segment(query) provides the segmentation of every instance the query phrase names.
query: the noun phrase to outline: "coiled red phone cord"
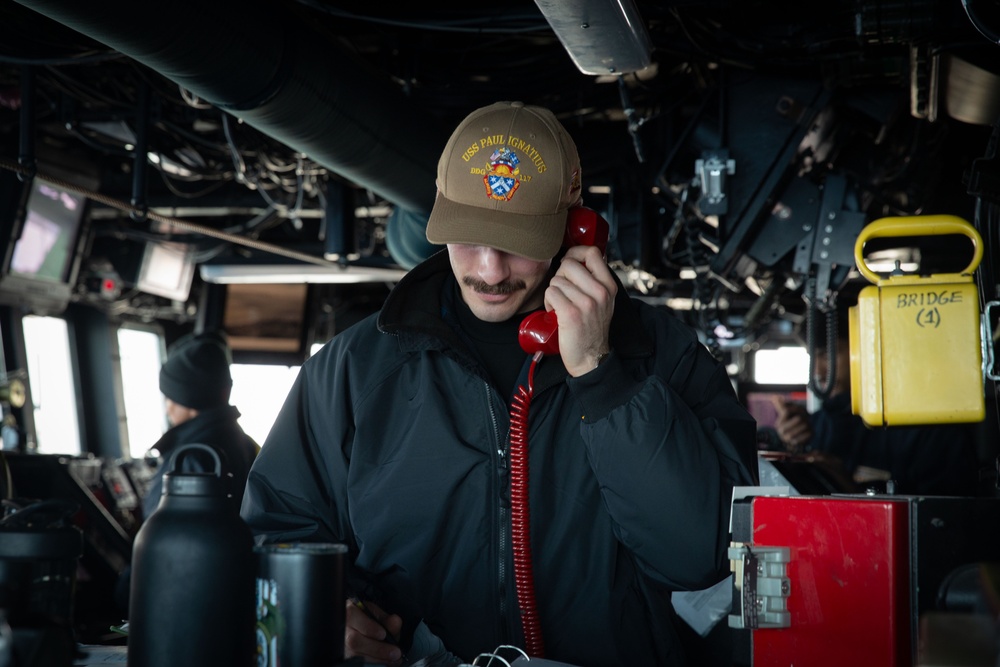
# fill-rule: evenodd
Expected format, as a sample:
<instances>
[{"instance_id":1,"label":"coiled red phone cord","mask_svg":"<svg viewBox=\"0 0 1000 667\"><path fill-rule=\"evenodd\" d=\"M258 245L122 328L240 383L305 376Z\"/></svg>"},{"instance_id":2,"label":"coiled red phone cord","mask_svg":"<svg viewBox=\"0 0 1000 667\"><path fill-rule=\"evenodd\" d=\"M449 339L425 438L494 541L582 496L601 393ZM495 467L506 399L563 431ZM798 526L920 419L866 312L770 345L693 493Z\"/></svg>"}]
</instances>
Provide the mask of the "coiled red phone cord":
<instances>
[{"instance_id":1,"label":"coiled red phone cord","mask_svg":"<svg viewBox=\"0 0 1000 667\"><path fill-rule=\"evenodd\" d=\"M510 439L511 501L512 544L513 552L515 586L525 638L525 648L530 657L544 657L544 647L536 605L532 567L532 554L530 542L530 512L528 498L528 412L533 393L533 377L536 365L542 354L536 353L529 367L527 387L519 386L512 401L510 413L511 432Z\"/></svg>"}]
</instances>

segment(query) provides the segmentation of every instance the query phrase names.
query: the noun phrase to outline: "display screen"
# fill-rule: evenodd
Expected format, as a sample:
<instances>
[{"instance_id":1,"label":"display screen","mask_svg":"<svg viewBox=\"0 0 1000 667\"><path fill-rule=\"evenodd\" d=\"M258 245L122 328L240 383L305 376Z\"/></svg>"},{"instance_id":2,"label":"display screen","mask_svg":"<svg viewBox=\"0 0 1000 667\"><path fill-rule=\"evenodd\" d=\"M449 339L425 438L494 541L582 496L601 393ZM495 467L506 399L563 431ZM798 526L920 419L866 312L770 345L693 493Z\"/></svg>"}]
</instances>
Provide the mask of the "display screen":
<instances>
[{"instance_id":1,"label":"display screen","mask_svg":"<svg viewBox=\"0 0 1000 667\"><path fill-rule=\"evenodd\" d=\"M189 295L195 268L193 262L189 259L185 245L172 243L147 243L135 286L142 291L178 301L186 301Z\"/></svg>"},{"instance_id":2,"label":"display screen","mask_svg":"<svg viewBox=\"0 0 1000 667\"><path fill-rule=\"evenodd\" d=\"M282 353L301 353L303 345L308 288L307 284L231 284L227 286L223 325L233 351L244 351Z\"/></svg>"},{"instance_id":3,"label":"display screen","mask_svg":"<svg viewBox=\"0 0 1000 667\"><path fill-rule=\"evenodd\" d=\"M39 179L34 179L26 205L26 215L20 235L15 244L9 269L9 273L55 282L65 282L69 279L78 231L84 208L85 197L64 190Z\"/></svg>"}]
</instances>

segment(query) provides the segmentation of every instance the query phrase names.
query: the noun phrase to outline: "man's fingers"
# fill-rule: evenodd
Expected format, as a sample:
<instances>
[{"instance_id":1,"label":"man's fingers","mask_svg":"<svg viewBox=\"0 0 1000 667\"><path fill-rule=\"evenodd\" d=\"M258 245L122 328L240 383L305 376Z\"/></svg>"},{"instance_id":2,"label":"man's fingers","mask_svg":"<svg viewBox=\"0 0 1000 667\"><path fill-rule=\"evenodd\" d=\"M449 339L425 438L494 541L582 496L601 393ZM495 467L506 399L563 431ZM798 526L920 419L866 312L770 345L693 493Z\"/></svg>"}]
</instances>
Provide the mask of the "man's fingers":
<instances>
[{"instance_id":1,"label":"man's fingers","mask_svg":"<svg viewBox=\"0 0 1000 667\"><path fill-rule=\"evenodd\" d=\"M345 658L360 657L364 658L365 664L375 664L393 666L401 664L402 654L399 648L390 644L369 638L349 628L345 634Z\"/></svg>"},{"instance_id":2,"label":"man's fingers","mask_svg":"<svg viewBox=\"0 0 1000 667\"><path fill-rule=\"evenodd\" d=\"M374 617L373 619L349 599L346 604L344 646L345 644L345 657L364 657L367 663L390 665L399 664L402 658L401 650L390 642L389 632L399 632L403 621L398 615L389 615L372 603L365 603Z\"/></svg>"},{"instance_id":3,"label":"man's fingers","mask_svg":"<svg viewBox=\"0 0 1000 667\"><path fill-rule=\"evenodd\" d=\"M591 278L599 283L613 295L617 292L617 285L612 274L611 270L603 256L597 248L592 246L577 246L569 249L562 259L559 272L574 275L573 281Z\"/></svg>"},{"instance_id":4,"label":"man's fingers","mask_svg":"<svg viewBox=\"0 0 1000 667\"><path fill-rule=\"evenodd\" d=\"M794 423L779 431L779 435L785 440L797 442L806 439L810 434L808 426L798 423Z\"/></svg>"}]
</instances>

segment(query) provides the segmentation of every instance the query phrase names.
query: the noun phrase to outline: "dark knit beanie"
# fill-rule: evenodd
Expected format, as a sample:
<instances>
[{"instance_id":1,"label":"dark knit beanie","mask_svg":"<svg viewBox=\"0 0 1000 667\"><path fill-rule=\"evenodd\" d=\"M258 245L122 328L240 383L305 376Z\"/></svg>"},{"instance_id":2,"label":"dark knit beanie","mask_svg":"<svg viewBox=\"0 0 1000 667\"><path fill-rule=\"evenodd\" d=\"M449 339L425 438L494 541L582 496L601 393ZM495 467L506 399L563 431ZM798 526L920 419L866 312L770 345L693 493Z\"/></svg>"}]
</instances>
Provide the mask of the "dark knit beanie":
<instances>
[{"instance_id":1,"label":"dark knit beanie","mask_svg":"<svg viewBox=\"0 0 1000 667\"><path fill-rule=\"evenodd\" d=\"M159 390L169 399L183 406L197 410L228 405L232 384L230 370L231 354L227 341L221 333L212 332L199 334L190 334L179 339L168 351L168 358L161 368L159 378Z\"/></svg>"}]
</instances>

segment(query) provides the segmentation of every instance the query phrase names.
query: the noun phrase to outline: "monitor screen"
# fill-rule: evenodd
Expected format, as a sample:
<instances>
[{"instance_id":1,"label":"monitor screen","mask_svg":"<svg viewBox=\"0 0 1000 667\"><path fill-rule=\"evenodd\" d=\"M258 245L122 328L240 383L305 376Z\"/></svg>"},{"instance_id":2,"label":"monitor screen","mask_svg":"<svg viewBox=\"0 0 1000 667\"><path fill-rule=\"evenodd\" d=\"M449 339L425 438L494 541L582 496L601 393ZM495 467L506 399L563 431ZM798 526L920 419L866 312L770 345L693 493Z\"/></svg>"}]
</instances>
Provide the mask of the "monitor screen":
<instances>
[{"instance_id":1,"label":"monitor screen","mask_svg":"<svg viewBox=\"0 0 1000 667\"><path fill-rule=\"evenodd\" d=\"M57 314L64 311L71 299L80 262L80 252L86 197L67 190L37 176L20 188L20 201L13 216L6 218L0 226L3 230L0 243L4 243L2 272L0 270L0 304L17 306L36 314Z\"/></svg>"},{"instance_id":2,"label":"monitor screen","mask_svg":"<svg viewBox=\"0 0 1000 667\"><path fill-rule=\"evenodd\" d=\"M146 245L135 286L141 291L178 301L186 301L190 293L195 267L194 263L189 256L186 245L174 243L158 243L150 242Z\"/></svg>"},{"instance_id":3,"label":"monitor screen","mask_svg":"<svg viewBox=\"0 0 1000 667\"><path fill-rule=\"evenodd\" d=\"M63 284L69 281L86 197L66 191L37 178L33 182L27 200L24 222L15 244L9 268L9 273Z\"/></svg>"},{"instance_id":4,"label":"monitor screen","mask_svg":"<svg viewBox=\"0 0 1000 667\"><path fill-rule=\"evenodd\" d=\"M295 284L268 283L262 284L249 284L235 283L227 285L223 315L223 328L226 333L233 351L234 361L252 363L249 359L300 364L304 360L307 332L307 319L308 285L303 283Z\"/></svg>"}]
</instances>

